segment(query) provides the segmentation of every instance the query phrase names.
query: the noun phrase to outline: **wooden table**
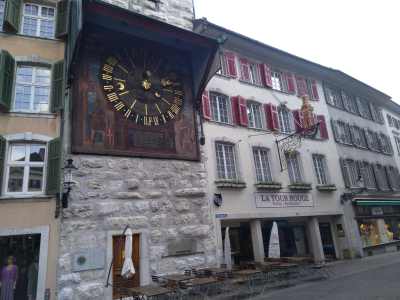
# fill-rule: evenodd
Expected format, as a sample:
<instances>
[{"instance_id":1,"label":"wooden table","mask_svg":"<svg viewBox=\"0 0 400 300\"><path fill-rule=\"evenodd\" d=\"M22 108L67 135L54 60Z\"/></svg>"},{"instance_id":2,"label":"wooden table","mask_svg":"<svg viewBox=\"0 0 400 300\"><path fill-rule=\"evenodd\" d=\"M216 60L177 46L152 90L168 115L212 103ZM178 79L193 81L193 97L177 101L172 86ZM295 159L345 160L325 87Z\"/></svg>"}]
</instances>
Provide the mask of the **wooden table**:
<instances>
[{"instance_id":1,"label":"wooden table","mask_svg":"<svg viewBox=\"0 0 400 300\"><path fill-rule=\"evenodd\" d=\"M144 296L148 298L155 297L163 295L167 295L172 293L175 291L174 290L167 288L154 285L148 285L144 286L136 287L132 288L128 288L128 290L132 296L139 297L144 297Z\"/></svg>"},{"instance_id":2,"label":"wooden table","mask_svg":"<svg viewBox=\"0 0 400 300\"><path fill-rule=\"evenodd\" d=\"M192 279L195 278L193 275L175 274L171 274L173 275L168 275L161 277L164 279L168 281L168 286L175 287L179 286L179 283L187 281Z\"/></svg>"}]
</instances>

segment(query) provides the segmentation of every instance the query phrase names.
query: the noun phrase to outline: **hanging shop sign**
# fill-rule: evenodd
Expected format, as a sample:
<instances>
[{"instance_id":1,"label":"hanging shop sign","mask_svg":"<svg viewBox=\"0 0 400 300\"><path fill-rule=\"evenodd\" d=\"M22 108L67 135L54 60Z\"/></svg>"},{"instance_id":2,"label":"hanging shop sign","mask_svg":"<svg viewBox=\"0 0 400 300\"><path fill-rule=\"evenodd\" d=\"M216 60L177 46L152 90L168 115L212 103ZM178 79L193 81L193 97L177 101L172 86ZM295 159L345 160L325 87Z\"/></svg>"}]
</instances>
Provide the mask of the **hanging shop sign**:
<instances>
[{"instance_id":1,"label":"hanging shop sign","mask_svg":"<svg viewBox=\"0 0 400 300\"><path fill-rule=\"evenodd\" d=\"M270 192L272 193L255 193L255 203L257 208L277 208L300 207L313 207L314 205L313 200L310 194L306 193L300 193L282 192L276 193Z\"/></svg>"}]
</instances>

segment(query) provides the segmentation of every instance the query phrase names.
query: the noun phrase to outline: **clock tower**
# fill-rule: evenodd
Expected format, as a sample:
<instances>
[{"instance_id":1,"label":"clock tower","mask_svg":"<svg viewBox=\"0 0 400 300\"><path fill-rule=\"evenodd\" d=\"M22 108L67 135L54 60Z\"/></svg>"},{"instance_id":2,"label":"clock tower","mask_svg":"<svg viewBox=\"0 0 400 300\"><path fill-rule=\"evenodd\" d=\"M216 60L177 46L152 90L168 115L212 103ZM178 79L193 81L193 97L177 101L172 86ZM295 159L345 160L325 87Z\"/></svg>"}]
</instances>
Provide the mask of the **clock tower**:
<instances>
[{"instance_id":1,"label":"clock tower","mask_svg":"<svg viewBox=\"0 0 400 300\"><path fill-rule=\"evenodd\" d=\"M122 288L151 284L151 275L174 273L193 267L198 268L216 265L215 237L207 192L207 178L199 136L199 105L203 88L211 71L218 46L216 41L192 32L193 9L191 0L144 0L84 1L70 1L70 24L66 54L67 95L64 107L64 124L65 158L72 158L77 169L72 173L77 183L70 194L67 206L60 211L62 220L59 265L59 299L119 299L124 296ZM132 230L132 259L136 271L134 277L126 280L121 276L125 239L122 234L127 227Z\"/></svg>"}]
</instances>

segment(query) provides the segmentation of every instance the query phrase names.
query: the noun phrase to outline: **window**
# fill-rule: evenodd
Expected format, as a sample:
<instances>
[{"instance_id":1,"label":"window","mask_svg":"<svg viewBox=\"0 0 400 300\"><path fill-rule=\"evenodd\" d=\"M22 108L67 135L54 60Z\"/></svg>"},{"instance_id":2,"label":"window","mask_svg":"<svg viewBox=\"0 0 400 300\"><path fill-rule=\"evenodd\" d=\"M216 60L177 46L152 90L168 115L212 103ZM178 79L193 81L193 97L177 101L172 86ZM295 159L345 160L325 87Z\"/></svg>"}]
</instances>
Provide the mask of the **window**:
<instances>
[{"instance_id":1,"label":"window","mask_svg":"<svg viewBox=\"0 0 400 300\"><path fill-rule=\"evenodd\" d=\"M5 1L6 0L0 0L0 31L2 31L3 27L4 17Z\"/></svg>"},{"instance_id":2,"label":"window","mask_svg":"<svg viewBox=\"0 0 400 300\"><path fill-rule=\"evenodd\" d=\"M261 85L261 78L259 66L257 63L251 63L249 64L250 72L250 82L256 85Z\"/></svg>"},{"instance_id":3,"label":"window","mask_svg":"<svg viewBox=\"0 0 400 300\"><path fill-rule=\"evenodd\" d=\"M376 173L376 177L378 182L379 189L383 191L387 191L390 189L387 175L385 170L383 166L378 164L375 169Z\"/></svg>"},{"instance_id":4,"label":"window","mask_svg":"<svg viewBox=\"0 0 400 300\"><path fill-rule=\"evenodd\" d=\"M400 155L400 137L398 136L394 136L394 138L397 150L399 155Z\"/></svg>"},{"instance_id":5,"label":"window","mask_svg":"<svg viewBox=\"0 0 400 300\"><path fill-rule=\"evenodd\" d=\"M343 105L346 110L350 112L355 114L359 114L359 113L355 97L342 91L342 95Z\"/></svg>"},{"instance_id":6,"label":"window","mask_svg":"<svg viewBox=\"0 0 400 300\"><path fill-rule=\"evenodd\" d=\"M381 109L372 103L370 103L370 109L373 120L379 123L383 124L384 122L382 113Z\"/></svg>"},{"instance_id":7,"label":"window","mask_svg":"<svg viewBox=\"0 0 400 300\"><path fill-rule=\"evenodd\" d=\"M376 189L376 181L373 168L373 165L370 164L366 162L365 162L363 163L362 164L363 167L362 171L364 182L365 187L368 189Z\"/></svg>"},{"instance_id":8,"label":"window","mask_svg":"<svg viewBox=\"0 0 400 300\"><path fill-rule=\"evenodd\" d=\"M348 144L352 144L352 140L351 135L350 128L349 124L346 123L341 121L337 121L337 127L339 140L343 143Z\"/></svg>"},{"instance_id":9,"label":"window","mask_svg":"<svg viewBox=\"0 0 400 300\"><path fill-rule=\"evenodd\" d=\"M361 116L363 117L371 120L372 118L371 112L368 103L366 101L357 97L356 99L358 108Z\"/></svg>"},{"instance_id":10,"label":"window","mask_svg":"<svg viewBox=\"0 0 400 300\"><path fill-rule=\"evenodd\" d=\"M346 160L347 169L349 181L350 183L350 187L354 187L358 188L359 186L360 175L357 166L356 162L353 160Z\"/></svg>"},{"instance_id":11,"label":"window","mask_svg":"<svg viewBox=\"0 0 400 300\"><path fill-rule=\"evenodd\" d=\"M228 97L224 95L216 93L210 93L211 110L211 114L212 120L219 122L226 123L231 123L230 114L231 110L230 109L230 102Z\"/></svg>"},{"instance_id":12,"label":"window","mask_svg":"<svg viewBox=\"0 0 400 300\"><path fill-rule=\"evenodd\" d=\"M327 171L326 159L325 158L323 155L315 154L312 156L313 160L314 168L317 179L318 184L323 185L328 184Z\"/></svg>"},{"instance_id":13,"label":"window","mask_svg":"<svg viewBox=\"0 0 400 300\"><path fill-rule=\"evenodd\" d=\"M382 133L378 136L381 151L384 153L388 154L392 154L393 152L392 146L390 141L389 137Z\"/></svg>"},{"instance_id":14,"label":"window","mask_svg":"<svg viewBox=\"0 0 400 300\"><path fill-rule=\"evenodd\" d=\"M253 148L253 153L255 165L256 175L257 182L272 182L272 178L269 160L268 150L267 149L259 148Z\"/></svg>"},{"instance_id":15,"label":"window","mask_svg":"<svg viewBox=\"0 0 400 300\"><path fill-rule=\"evenodd\" d=\"M388 123L390 127L394 127L394 121L392 117L388 114L387 113L387 117Z\"/></svg>"},{"instance_id":16,"label":"window","mask_svg":"<svg viewBox=\"0 0 400 300\"><path fill-rule=\"evenodd\" d=\"M366 138L368 143L368 147L370 150L377 151L382 151L380 150L381 148L379 138L377 133L372 131L373 130L368 130L364 133L366 133Z\"/></svg>"},{"instance_id":17,"label":"window","mask_svg":"<svg viewBox=\"0 0 400 300\"><path fill-rule=\"evenodd\" d=\"M352 129L353 141L356 145L363 148L367 148L367 143L366 138L364 132L364 130L356 126L352 126L351 129Z\"/></svg>"},{"instance_id":18,"label":"window","mask_svg":"<svg viewBox=\"0 0 400 300\"><path fill-rule=\"evenodd\" d=\"M50 85L51 72L49 68L26 66L28 65L21 65L17 67L15 92L14 111L41 112L49 112L49 107Z\"/></svg>"},{"instance_id":19,"label":"window","mask_svg":"<svg viewBox=\"0 0 400 300\"><path fill-rule=\"evenodd\" d=\"M286 133L290 133L294 131L293 121L292 114L289 109L283 106L279 106L278 109L278 115L279 125L281 132Z\"/></svg>"},{"instance_id":20,"label":"window","mask_svg":"<svg viewBox=\"0 0 400 300\"><path fill-rule=\"evenodd\" d=\"M248 121L249 127L253 128L257 128L260 129L264 127L263 124L263 122L261 110L261 106L259 103L251 102L248 101L247 104Z\"/></svg>"},{"instance_id":21,"label":"window","mask_svg":"<svg viewBox=\"0 0 400 300\"><path fill-rule=\"evenodd\" d=\"M216 142L216 147L217 171L218 178L228 180L235 180L238 178L237 173L235 157L234 145L225 143Z\"/></svg>"},{"instance_id":22,"label":"window","mask_svg":"<svg viewBox=\"0 0 400 300\"><path fill-rule=\"evenodd\" d=\"M291 184L304 182L302 177L300 163L299 158L299 154L297 153L285 153L285 157L286 157L288 171L289 177Z\"/></svg>"},{"instance_id":23,"label":"window","mask_svg":"<svg viewBox=\"0 0 400 300\"><path fill-rule=\"evenodd\" d=\"M26 35L47 38L54 38L55 26L55 8L53 7L43 6L35 4L29 3L25 3L23 12L22 29L22 33Z\"/></svg>"},{"instance_id":24,"label":"window","mask_svg":"<svg viewBox=\"0 0 400 300\"><path fill-rule=\"evenodd\" d=\"M284 85L283 75L280 71L274 70L273 69L271 73L272 89L280 91L285 91L286 89Z\"/></svg>"},{"instance_id":25,"label":"window","mask_svg":"<svg viewBox=\"0 0 400 300\"><path fill-rule=\"evenodd\" d=\"M46 144L39 144L31 143L33 144L11 143L9 146L9 150L7 162L6 193L44 193L44 168L46 152Z\"/></svg>"},{"instance_id":26,"label":"window","mask_svg":"<svg viewBox=\"0 0 400 300\"><path fill-rule=\"evenodd\" d=\"M324 90L327 103L334 106L341 108L344 108L340 90L324 85Z\"/></svg>"}]
</instances>

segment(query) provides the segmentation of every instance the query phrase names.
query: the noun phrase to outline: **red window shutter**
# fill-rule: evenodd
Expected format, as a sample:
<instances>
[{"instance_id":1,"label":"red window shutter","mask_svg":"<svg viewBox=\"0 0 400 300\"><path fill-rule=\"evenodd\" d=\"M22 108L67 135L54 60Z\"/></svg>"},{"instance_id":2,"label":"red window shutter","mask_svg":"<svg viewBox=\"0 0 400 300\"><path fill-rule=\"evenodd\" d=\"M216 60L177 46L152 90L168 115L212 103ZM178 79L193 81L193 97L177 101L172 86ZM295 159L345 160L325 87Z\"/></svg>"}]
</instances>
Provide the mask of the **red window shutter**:
<instances>
[{"instance_id":1,"label":"red window shutter","mask_svg":"<svg viewBox=\"0 0 400 300\"><path fill-rule=\"evenodd\" d=\"M307 91L307 86L305 78L302 77L297 75L295 76L297 88L297 94L300 98L301 97L308 94Z\"/></svg>"},{"instance_id":2,"label":"red window shutter","mask_svg":"<svg viewBox=\"0 0 400 300\"><path fill-rule=\"evenodd\" d=\"M210 120L211 118L211 114L210 101L208 91L204 90L202 96L202 108L203 118L207 120Z\"/></svg>"},{"instance_id":3,"label":"red window shutter","mask_svg":"<svg viewBox=\"0 0 400 300\"><path fill-rule=\"evenodd\" d=\"M293 77L293 74L289 72L285 72L284 75L286 80L287 86L287 92L293 94L295 93L295 85Z\"/></svg>"},{"instance_id":4,"label":"red window shutter","mask_svg":"<svg viewBox=\"0 0 400 300\"><path fill-rule=\"evenodd\" d=\"M241 126L243 126L247 127L248 125L248 117L246 100L247 99L243 99L245 98L239 96L238 98L239 104L239 122Z\"/></svg>"},{"instance_id":5,"label":"red window shutter","mask_svg":"<svg viewBox=\"0 0 400 300\"><path fill-rule=\"evenodd\" d=\"M327 128L326 121L324 115L317 115L317 121L319 122L319 126L320 136L322 139L327 139L329 138Z\"/></svg>"},{"instance_id":6,"label":"red window shutter","mask_svg":"<svg viewBox=\"0 0 400 300\"><path fill-rule=\"evenodd\" d=\"M246 81L250 81L250 68L248 60L244 58L240 58L239 60L240 64L240 70L241 74L240 75L240 79Z\"/></svg>"},{"instance_id":7,"label":"red window shutter","mask_svg":"<svg viewBox=\"0 0 400 300\"><path fill-rule=\"evenodd\" d=\"M296 132L301 132L303 128L303 115L301 111L299 110L294 110L293 113L293 117L295 122L295 126Z\"/></svg>"},{"instance_id":8,"label":"red window shutter","mask_svg":"<svg viewBox=\"0 0 400 300\"><path fill-rule=\"evenodd\" d=\"M317 84L315 80L313 80L311 81L312 91L312 99L315 100L319 100L318 90L317 88Z\"/></svg>"},{"instance_id":9,"label":"red window shutter","mask_svg":"<svg viewBox=\"0 0 400 300\"><path fill-rule=\"evenodd\" d=\"M262 82L265 85L263 86L272 87L271 70L269 65L265 64L259 64L260 71Z\"/></svg>"},{"instance_id":10,"label":"red window shutter","mask_svg":"<svg viewBox=\"0 0 400 300\"><path fill-rule=\"evenodd\" d=\"M265 104L264 108L265 110L267 122L268 129L272 130L274 131L279 130L279 124L278 115L277 106L274 105L270 103L269 104Z\"/></svg>"},{"instance_id":11,"label":"red window shutter","mask_svg":"<svg viewBox=\"0 0 400 300\"><path fill-rule=\"evenodd\" d=\"M234 96L236 97L231 97L232 116L232 118L233 124L238 125L240 124L240 120L239 105L239 96Z\"/></svg>"},{"instance_id":12,"label":"red window shutter","mask_svg":"<svg viewBox=\"0 0 400 300\"><path fill-rule=\"evenodd\" d=\"M237 71L236 67L235 56L233 53L229 52L225 52L224 54L227 64L228 74L226 75L236 78L237 76Z\"/></svg>"}]
</instances>

